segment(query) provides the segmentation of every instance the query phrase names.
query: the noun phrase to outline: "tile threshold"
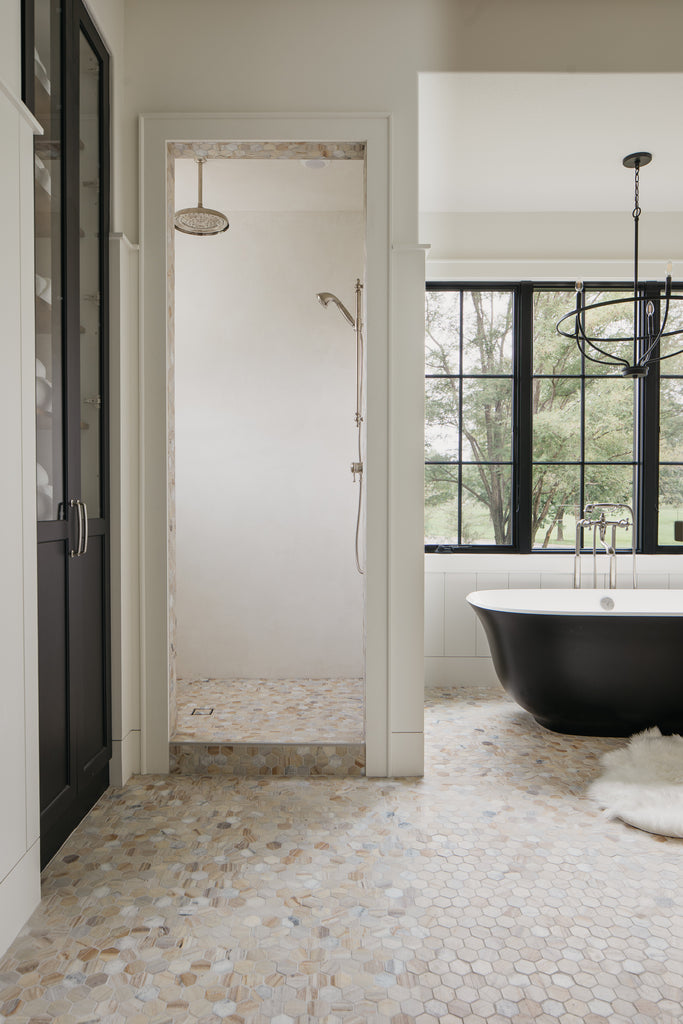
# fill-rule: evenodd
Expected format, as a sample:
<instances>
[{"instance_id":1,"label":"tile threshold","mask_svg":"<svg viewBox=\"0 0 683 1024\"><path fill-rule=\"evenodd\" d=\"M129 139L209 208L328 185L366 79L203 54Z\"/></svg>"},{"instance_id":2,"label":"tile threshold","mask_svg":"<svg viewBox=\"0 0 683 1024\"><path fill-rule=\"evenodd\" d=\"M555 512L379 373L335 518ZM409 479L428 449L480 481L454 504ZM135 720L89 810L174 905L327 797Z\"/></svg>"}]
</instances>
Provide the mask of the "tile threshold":
<instances>
[{"instance_id":1,"label":"tile threshold","mask_svg":"<svg viewBox=\"0 0 683 1024\"><path fill-rule=\"evenodd\" d=\"M334 776L339 777L365 775L365 744L344 742L290 743L219 742L214 741L172 742L169 746L169 769L172 774L234 775L248 777L288 777Z\"/></svg>"}]
</instances>

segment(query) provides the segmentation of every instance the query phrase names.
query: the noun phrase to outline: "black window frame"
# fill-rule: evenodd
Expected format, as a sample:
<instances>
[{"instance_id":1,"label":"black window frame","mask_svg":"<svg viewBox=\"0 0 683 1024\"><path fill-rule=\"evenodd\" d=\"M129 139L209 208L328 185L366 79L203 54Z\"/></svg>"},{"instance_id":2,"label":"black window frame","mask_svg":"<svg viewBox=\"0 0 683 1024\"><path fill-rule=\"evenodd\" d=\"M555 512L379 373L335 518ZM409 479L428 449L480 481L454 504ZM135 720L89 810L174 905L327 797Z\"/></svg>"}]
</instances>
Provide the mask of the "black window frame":
<instances>
[{"instance_id":1,"label":"black window frame","mask_svg":"<svg viewBox=\"0 0 683 1024\"><path fill-rule=\"evenodd\" d=\"M573 547L532 548L531 512L533 473L532 431L533 333L534 294L538 291L575 291L574 281L427 281L425 291L446 292L513 292L512 504L511 517L511 543L506 545L486 544L424 544L425 553L448 554L466 553L527 554L573 554ZM660 378L683 376L666 373L666 364L653 363L646 377L634 381L636 396L634 470L635 479L634 496L636 523L636 551L642 554L683 554L683 546L658 544L659 456L659 406ZM639 289L642 303L653 300L658 315L663 286L660 282L641 282ZM584 283L586 291L600 290L629 291L628 283L614 281L592 281ZM581 467L582 479L587 465L597 464L583 458L575 464ZM679 464L662 461L661 465L683 465L683 456ZM425 380L442 376L438 374L425 374ZM683 288L683 283L674 283L673 291ZM462 466L462 461L453 461L451 465Z\"/></svg>"}]
</instances>

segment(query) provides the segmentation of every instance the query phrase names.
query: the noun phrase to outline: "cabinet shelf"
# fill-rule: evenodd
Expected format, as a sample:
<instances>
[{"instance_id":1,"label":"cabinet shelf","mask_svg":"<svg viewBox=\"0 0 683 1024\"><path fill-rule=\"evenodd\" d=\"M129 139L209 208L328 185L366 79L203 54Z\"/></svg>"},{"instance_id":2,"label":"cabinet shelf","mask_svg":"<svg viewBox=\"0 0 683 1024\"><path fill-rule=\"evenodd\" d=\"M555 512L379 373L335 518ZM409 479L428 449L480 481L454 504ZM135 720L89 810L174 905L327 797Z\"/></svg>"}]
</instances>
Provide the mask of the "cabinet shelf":
<instances>
[{"instance_id":1,"label":"cabinet shelf","mask_svg":"<svg viewBox=\"0 0 683 1024\"><path fill-rule=\"evenodd\" d=\"M62 151L62 146L60 138L52 138L45 135L35 139L35 151L40 155L42 159L59 159Z\"/></svg>"}]
</instances>

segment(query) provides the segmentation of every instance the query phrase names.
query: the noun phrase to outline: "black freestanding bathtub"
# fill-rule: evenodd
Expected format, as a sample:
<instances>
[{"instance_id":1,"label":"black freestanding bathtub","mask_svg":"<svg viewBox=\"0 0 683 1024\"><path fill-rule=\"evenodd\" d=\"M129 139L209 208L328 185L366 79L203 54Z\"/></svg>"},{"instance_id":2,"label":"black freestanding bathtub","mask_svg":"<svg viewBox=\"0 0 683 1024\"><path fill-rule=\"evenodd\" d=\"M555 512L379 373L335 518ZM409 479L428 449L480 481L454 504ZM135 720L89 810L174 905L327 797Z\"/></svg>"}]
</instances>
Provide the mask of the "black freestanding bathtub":
<instances>
[{"instance_id":1,"label":"black freestanding bathtub","mask_svg":"<svg viewBox=\"0 0 683 1024\"><path fill-rule=\"evenodd\" d=\"M466 597L484 626L497 675L507 693L543 726L554 731L581 735L626 736L656 725L665 733L683 733L683 591L669 590L548 590L480 591Z\"/></svg>"}]
</instances>

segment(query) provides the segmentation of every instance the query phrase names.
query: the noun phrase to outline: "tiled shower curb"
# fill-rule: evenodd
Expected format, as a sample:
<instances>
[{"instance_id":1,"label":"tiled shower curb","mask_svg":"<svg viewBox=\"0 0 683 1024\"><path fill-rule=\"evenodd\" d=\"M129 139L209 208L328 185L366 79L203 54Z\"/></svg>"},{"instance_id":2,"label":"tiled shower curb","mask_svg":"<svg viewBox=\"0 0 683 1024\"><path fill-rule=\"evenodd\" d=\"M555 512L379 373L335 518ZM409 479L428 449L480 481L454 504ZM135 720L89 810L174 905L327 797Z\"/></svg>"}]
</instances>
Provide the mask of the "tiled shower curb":
<instances>
[{"instance_id":1,"label":"tiled shower curb","mask_svg":"<svg viewBox=\"0 0 683 1024\"><path fill-rule=\"evenodd\" d=\"M325 776L344 777L365 775L365 744L283 744L171 742L169 748L170 774L194 774L213 775L220 774L247 777L308 777Z\"/></svg>"}]
</instances>

